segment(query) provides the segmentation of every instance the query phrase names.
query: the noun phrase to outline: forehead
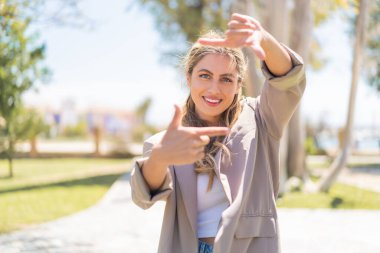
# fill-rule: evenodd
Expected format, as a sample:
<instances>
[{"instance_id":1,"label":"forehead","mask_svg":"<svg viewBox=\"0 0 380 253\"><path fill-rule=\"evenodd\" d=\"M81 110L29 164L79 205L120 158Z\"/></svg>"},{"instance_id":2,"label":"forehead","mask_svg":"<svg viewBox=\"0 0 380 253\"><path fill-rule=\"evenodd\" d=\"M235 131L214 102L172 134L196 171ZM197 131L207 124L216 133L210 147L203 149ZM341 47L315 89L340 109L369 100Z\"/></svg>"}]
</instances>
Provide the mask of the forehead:
<instances>
[{"instance_id":1,"label":"forehead","mask_svg":"<svg viewBox=\"0 0 380 253\"><path fill-rule=\"evenodd\" d=\"M223 74L228 73L233 74L237 74L236 65L229 56L220 54L216 54L212 53L206 55L195 65L194 70L197 71L202 69L206 69L216 74Z\"/></svg>"}]
</instances>

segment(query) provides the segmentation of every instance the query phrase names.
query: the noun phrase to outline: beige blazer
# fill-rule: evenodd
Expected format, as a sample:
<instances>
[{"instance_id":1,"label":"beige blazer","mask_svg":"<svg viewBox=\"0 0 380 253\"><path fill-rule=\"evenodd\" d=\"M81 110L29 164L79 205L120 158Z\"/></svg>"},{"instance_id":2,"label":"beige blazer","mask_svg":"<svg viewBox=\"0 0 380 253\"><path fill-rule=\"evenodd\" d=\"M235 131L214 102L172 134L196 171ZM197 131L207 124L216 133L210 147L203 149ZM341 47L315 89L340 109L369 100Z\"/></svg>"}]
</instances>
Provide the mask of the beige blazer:
<instances>
[{"instance_id":1,"label":"beige blazer","mask_svg":"<svg viewBox=\"0 0 380 253\"><path fill-rule=\"evenodd\" d=\"M216 175L220 180L222 184L230 205L222 214L214 245L214 253L280 253L280 248L276 204L279 186L279 142L284 128L298 104L303 93L306 83L302 59L288 48L294 66L286 75L279 77L274 77L263 63L262 69L266 79L261 95L256 98L246 98L242 101L243 105L241 113L224 142L231 151L231 158L229 162L220 151L216 155ZM166 200L158 253L198 253L197 224L197 179L193 164L178 166L170 166L164 183L160 189L154 193L150 192L140 170L142 164L149 155L154 144L160 141L164 133L162 132L145 141L143 149L143 158L137 159L131 174L131 184L133 201L142 208L147 209L159 200Z\"/></svg>"}]
</instances>

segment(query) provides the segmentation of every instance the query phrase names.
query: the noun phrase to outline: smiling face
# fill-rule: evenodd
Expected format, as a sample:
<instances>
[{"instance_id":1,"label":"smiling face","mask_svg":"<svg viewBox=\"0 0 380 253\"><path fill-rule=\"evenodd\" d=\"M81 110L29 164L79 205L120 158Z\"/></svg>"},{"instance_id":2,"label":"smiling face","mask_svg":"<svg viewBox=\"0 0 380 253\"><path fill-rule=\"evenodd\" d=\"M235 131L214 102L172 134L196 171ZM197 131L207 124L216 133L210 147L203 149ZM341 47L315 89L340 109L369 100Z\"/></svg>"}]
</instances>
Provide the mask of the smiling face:
<instances>
[{"instance_id":1,"label":"smiling face","mask_svg":"<svg viewBox=\"0 0 380 253\"><path fill-rule=\"evenodd\" d=\"M240 88L240 84L238 81L238 73L235 64L231 64L231 60L228 56L220 54L211 53L204 56L194 67L192 73L188 75L187 79L190 90L191 97L195 105L195 110L198 116L209 123L210 125L217 124L221 115L232 103L236 94L238 94Z\"/></svg>"}]
</instances>

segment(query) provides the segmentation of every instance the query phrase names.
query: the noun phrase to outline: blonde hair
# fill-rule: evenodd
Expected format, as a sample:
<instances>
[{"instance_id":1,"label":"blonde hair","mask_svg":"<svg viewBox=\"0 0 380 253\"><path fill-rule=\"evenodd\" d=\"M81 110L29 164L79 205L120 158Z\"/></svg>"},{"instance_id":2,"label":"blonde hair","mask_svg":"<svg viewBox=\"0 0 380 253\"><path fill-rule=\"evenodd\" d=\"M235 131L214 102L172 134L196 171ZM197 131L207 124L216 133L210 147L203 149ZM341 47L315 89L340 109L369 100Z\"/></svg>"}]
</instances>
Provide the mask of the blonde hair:
<instances>
[{"instance_id":1,"label":"blonde hair","mask_svg":"<svg viewBox=\"0 0 380 253\"><path fill-rule=\"evenodd\" d=\"M183 67L187 76L191 76L194 68L203 57L209 54L217 54L229 57L231 60L231 65L236 68L238 76L238 84L240 87L243 85L247 67L247 62L241 49L220 47L206 46L199 43L194 43L183 60ZM202 159L195 162L195 171L198 173L209 173L208 192L212 188L216 165L214 157L220 148L230 159L230 150L222 143L225 136L219 136L217 137L212 137L209 144L205 148L205 157ZM231 128L238 118L241 108L240 102L241 98L241 89L235 96L231 105L222 113L217 125L229 127ZM203 127L208 126L207 122L201 119L197 114L195 110L195 104L191 97L190 93L184 106L184 113L182 123L185 126ZM201 38L224 38L224 36L213 31L211 31L201 36Z\"/></svg>"}]
</instances>

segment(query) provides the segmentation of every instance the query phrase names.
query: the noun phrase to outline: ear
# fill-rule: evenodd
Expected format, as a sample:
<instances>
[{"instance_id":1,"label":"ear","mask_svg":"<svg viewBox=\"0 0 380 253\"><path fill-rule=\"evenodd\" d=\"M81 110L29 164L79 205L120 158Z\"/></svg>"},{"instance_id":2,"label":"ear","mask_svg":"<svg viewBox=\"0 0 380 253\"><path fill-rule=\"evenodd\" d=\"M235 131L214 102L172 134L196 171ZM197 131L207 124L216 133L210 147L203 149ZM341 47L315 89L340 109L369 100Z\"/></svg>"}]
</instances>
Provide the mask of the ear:
<instances>
[{"instance_id":1,"label":"ear","mask_svg":"<svg viewBox=\"0 0 380 253\"><path fill-rule=\"evenodd\" d=\"M238 82L238 83L235 94L239 94L241 92L242 88L242 82Z\"/></svg>"}]
</instances>

